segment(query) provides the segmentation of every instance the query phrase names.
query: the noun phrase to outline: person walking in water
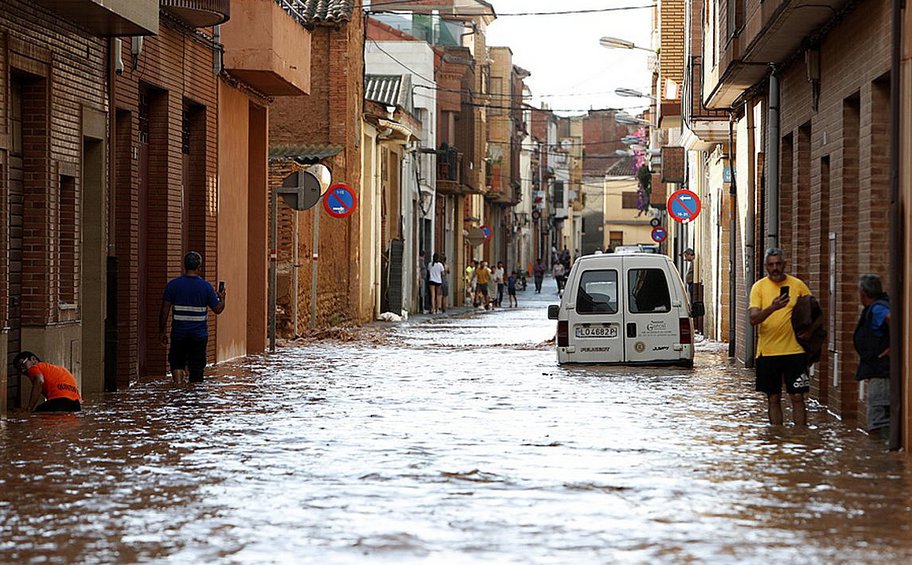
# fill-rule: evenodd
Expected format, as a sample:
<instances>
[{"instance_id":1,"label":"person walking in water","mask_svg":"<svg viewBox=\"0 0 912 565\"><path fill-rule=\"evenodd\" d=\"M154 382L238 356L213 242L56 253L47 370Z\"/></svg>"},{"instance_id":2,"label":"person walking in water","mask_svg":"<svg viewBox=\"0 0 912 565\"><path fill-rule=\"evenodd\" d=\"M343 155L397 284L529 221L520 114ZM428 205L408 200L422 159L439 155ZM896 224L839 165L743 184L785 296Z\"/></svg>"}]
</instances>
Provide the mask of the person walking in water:
<instances>
[{"instance_id":1,"label":"person walking in water","mask_svg":"<svg viewBox=\"0 0 912 565\"><path fill-rule=\"evenodd\" d=\"M442 294L441 290L445 268L444 264L440 262L438 253L432 254L432 261L428 268L429 281L431 301L431 313L434 314L441 312Z\"/></svg>"},{"instance_id":2,"label":"person walking in water","mask_svg":"<svg viewBox=\"0 0 912 565\"><path fill-rule=\"evenodd\" d=\"M865 274L859 280L859 296L863 307L853 335L854 348L860 357L855 379L867 382L866 392L867 404L867 432L885 434L889 431L890 419L890 305L888 296L883 290L881 279L875 274Z\"/></svg>"},{"instance_id":3,"label":"person walking in water","mask_svg":"<svg viewBox=\"0 0 912 565\"><path fill-rule=\"evenodd\" d=\"M507 288L509 299L509 303L510 307L518 307L518 303L516 293L517 279L517 275L516 271L512 271L510 275L507 280Z\"/></svg>"},{"instance_id":4,"label":"person walking in water","mask_svg":"<svg viewBox=\"0 0 912 565\"><path fill-rule=\"evenodd\" d=\"M203 259L199 253L191 251L183 258L184 274L170 281L165 288L159 318L159 330L161 343L165 346L168 342L166 330L168 316L172 313L171 337L168 358L174 384L184 384L189 374L189 382L202 382L207 358L208 328L207 315L209 308L217 315L224 311L226 291L222 282L217 294L214 287L199 274Z\"/></svg>"},{"instance_id":5,"label":"person walking in water","mask_svg":"<svg viewBox=\"0 0 912 565\"><path fill-rule=\"evenodd\" d=\"M535 293L540 293L542 288L543 281L546 270L547 269L541 257L539 257L534 267L534 275Z\"/></svg>"},{"instance_id":6,"label":"person walking in water","mask_svg":"<svg viewBox=\"0 0 912 565\"><path fill-rule=\"evenodd\" d=\"M809 391L809 379L807 375L806 352L798 342L792 324L792 311L799 297L812 294L804 282L785 273L786 265L784 252L776 247L766 250L764 263L768 276L753 284L750 294L749 319L752 326L757 327L756 390L767 394L769 423L780 426L783 422L781 402L782 387L783 381L792 402L794 423L799 426L806 426L807 419L804 395Z\"/></svg>"}]
</instances>

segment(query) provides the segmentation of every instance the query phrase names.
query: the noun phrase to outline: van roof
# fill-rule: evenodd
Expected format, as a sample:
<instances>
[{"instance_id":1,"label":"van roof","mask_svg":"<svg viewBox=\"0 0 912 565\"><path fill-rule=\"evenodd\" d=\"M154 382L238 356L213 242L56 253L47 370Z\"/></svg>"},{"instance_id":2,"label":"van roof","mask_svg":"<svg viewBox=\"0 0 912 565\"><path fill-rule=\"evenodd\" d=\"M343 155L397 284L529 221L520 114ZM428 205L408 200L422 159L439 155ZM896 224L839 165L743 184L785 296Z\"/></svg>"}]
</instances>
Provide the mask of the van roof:
<instances>
[{"instance_id":1,"label":"van roof","mask_svg":"<svg viewBox=\"0 0 912 565\"><path fill-rule=\"evenodd\" d=\"M622 253L618 254L612 253L606 253L581 256L577 260L577 262L584 263L602 263L609 264L618 262L624 259L635 259L639 261L662 263L670 262L670 258L667 255L661 254L641 252L642 253Z\"/></svg>"}]
</instances>

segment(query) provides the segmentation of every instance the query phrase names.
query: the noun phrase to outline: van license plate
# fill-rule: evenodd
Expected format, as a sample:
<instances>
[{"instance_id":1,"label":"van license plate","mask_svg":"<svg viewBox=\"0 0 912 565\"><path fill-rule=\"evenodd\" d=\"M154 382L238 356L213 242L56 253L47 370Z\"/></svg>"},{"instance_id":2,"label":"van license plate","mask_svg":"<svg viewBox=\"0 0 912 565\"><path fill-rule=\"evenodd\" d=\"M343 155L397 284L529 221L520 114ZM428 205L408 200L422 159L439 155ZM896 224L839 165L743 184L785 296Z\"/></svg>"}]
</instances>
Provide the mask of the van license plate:
<instances>
[{"instance_id":1,"label":"van license plate","mask_svg":"<svg viewBox=\"0 0 912 565\"><path fill-rule=\"evenodd\" d=\"M577 326L575 329L575 334L577 338L594 337L601 337L612 338L617 337L618 331L616 326Z\"/></svg>"}]
</instances>

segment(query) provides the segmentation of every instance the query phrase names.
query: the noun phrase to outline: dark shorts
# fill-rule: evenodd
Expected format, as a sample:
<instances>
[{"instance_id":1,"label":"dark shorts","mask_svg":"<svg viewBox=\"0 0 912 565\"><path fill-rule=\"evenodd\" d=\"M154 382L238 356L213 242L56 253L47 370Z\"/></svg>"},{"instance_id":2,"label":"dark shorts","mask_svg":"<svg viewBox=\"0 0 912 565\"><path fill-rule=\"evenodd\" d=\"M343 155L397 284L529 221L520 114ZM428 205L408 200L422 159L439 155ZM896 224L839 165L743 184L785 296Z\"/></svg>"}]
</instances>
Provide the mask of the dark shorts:
<instances>
[{"instance_id":1,"label":"dark shorts","mask_svg":"<svg viewBox=\"0 0 912 565\"><path fill-rule=\"evenodd\" d=\"M438 287L442 286L442 283L438 282L430 281L429 282L428 284L433 287Z\"/></svg>"},{"instance_id":2,"label":"dark shorts","mask_svg":"<svg viewBox=\"0 0 912 565\"><path fill-rule=\"evenodd\" d=\"M487 284L483 284L479 283L476 286L476 292L478 292L484 295L484 296L488 296L488 288Z\"/></svg>"},{"instance_id":3,"label":"dark shorts","mask_svg":"<svg viewBox=\"0 0 912 565\"><path fill-rule=\"evenodd\" d=\"M805 393L809 391L809 379L807 372L806 354L800 354L773 356L761 356L756 359L756 390L770 395L781 394L782 383L785 382L786 390L789 394L800 393Z\"/></svg>"},{"instance_id":4,"label":"dark shorts","mask_svg":"<svg viewBox=\"0 0 912 565\"><path fill-rule=\"evenodd\" d=\"M516 289L514 288L508 288L508 295L513 296L517 295L516 294Z\"/></svg>"},{"instance_id":5,"label":"dark shorts","mask_svg":"<svg viewBox=\"0 0 912 565\"><path fill-rule=\"evenodd\" d=\"M37 412L77 412L81 410L80 401L67 398L56 398L47 401L37 406L34 411Z\"/></svg>"},{"instance_id":6,"label":"dark shorts","mask_svg":"<svg viewBox=\"0 0 912 565\"><path fill-rule=\"evenodd\" d=\"M191 337L175 339L172 336L168 359L171 370L189 370L189 382L203 382L203 374L207 359L207 344L208 338L191 338Z\"/></svg>"}]
</instances>

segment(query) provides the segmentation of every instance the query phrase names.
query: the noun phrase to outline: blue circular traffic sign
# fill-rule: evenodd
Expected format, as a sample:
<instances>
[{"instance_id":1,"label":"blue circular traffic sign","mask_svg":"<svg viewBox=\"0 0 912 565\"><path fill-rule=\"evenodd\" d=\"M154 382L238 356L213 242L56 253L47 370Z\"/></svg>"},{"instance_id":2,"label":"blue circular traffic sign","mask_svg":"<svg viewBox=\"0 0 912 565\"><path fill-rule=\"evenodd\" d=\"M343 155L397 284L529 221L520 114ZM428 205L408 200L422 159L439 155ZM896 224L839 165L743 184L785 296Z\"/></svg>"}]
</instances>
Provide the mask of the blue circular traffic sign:
<instances>
[{"instance_id":1,"label":"blue circular traffic sign","mask_svg":"<svg viewBox=\"0 0 912 565\"><path fill-rule=\"evenodd\" d=\"M651 236L652 240L658 243L661 243L665 241L667 237L666 229L660 226L657 226L652 229Z\"/></svg>"},{"instance_id":2,"label":"blue circular traffic sign","mask_svg":"<svg viewBox=\"0 0 912 565\"><path fill-rule=\"evenodd\" d=\"M357 203L357 198L351 188L344 184L336 184L329 189L323 199L324 208L328 214L336 218L344 218L350 216L355 210Z\"/></svg>"},{"instance_id":3,"label":"blue circular traffic sign","mask_svg":"<svg viewBox=\"0 0 912 565\"><path fill-rule=\"evenodd\" d=\"M699 197L693 192L689 190L684 189L673 192L669 197L667 201L667 208L669 216L676 221L680 223L688 223L696 219L701 209L701 203Z\"/></svg>"}]
</instances>

